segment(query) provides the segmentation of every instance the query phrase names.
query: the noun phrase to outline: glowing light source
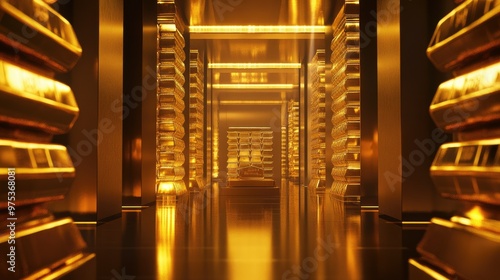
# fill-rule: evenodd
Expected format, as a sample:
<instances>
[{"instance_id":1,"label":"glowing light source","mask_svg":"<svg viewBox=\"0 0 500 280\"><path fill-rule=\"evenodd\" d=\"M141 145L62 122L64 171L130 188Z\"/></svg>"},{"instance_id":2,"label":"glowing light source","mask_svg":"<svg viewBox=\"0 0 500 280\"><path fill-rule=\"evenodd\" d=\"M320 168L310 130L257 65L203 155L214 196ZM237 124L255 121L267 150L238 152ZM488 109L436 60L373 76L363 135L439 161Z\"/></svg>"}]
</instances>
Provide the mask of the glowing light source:
<instances>
[{"instance_id":1,"label":"glowing light source","mask_svg":"<svg viewBox=\"0 0 500 280\"><path fill-rule=\"evenodd\" d=\"M297 86L292 84L214 84L212 87L215 89L244 89L263 90L267 89L272 90L281 90L292 89L297 88Z\"/></svg>"},{"instance_id":2,"label":"glowing light source","mask_svg":"<svg viewBox=\"0 0 500 280\"><path fill-rule=\"evenodd\" d=\"M301 63L209 63L207 68L214 69L300 69L301 67Z\"/></svg>"},{"instance_id":3,"label":"glowing light source","mask_svg":"<svg viewBox=\"0 0 500 280\"><path fill-rule=\"evenodd\" d=\"M160 182L158 185L158 193L162 193L166 194L170 193L175 194L175 187L173 182Z\"/></svg>"},{"instance_id":4,"label":"glowing light source","mask_svg":"<svg viewBox=\"0 0 500 280\"><path fill-rule=\"evenodd\" d=\"M474 206L471 210L464 214L472 220L477 221L481 221L485 219L483 211L480 206Z\"/></svg>"},{"instance_id":5,"label":"glowing light source","mask_svg":"<svg viewBox=\"0 0 500 280\"><path fill-rule=\"evenodd\" d=\"M221 105L281 105L283 102L284 101L270 100L222 100L218 103Z\"/></svg>"},{"instance_id":6,"label":"glowing light source","mask_svg":"<svg viewBox=\"0 0 500 280\"><path fill-rule=\"evenodd\" d=\"M286 26L264 25L234 25L214 26L190 26L189 29L190 33L253 33L291 33L289 34L305 33L309 34L314 33L325 33L326 28L325 26L307 25L294 25Z\"/></svg>"}]
</instances>

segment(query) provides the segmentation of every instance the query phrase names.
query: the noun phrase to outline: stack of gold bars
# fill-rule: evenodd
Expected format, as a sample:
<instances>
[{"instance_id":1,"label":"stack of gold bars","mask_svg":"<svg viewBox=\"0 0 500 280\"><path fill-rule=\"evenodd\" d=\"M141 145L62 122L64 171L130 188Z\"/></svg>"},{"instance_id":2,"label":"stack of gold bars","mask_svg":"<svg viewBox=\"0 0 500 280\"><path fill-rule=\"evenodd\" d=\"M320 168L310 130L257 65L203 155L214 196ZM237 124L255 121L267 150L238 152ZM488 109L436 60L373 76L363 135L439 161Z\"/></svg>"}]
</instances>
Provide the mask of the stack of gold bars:
<instances>
[{"instance_id":1,"label":"stack of gold bars","mask_svg":"<svg viewBox=\"0 0 500 280\"><path fill-rule=\"evenodd\" d=\"M0 5L0 183L0 219L5 223L0 232L0 251L4 257L0 265L0 279L50 279L57 278L72 271L95 256L85 252L86 245L71 218L57 219L45 208L44 203L62 199L68 191L75 175L75 169L66 147L51 143L54 135L67 133L71 129L80 113L72 91L67 85L54 80L55 74L66 72L72 69L83 52L70 23L47 4L39 0L1 0Z\"/></svg>"},{"instance_id":2,"label":"stack of gold bars","mask_svg":"<svg viewBox=\"0 0 500 280\"><path fill-rule=\"evenodd\" d=\"M325 50L317 50L317 51L311 62L311 78L312 92L311 101L312 125L311 129L312 163L312 179L309 185L310 190L324 191L326 176L326 163L325 158L326 148L325 135L326 129L325 92Z\"/></svg>"},{"instance_id":3,"label":"stack of gold bars","mask_svg":"<svg viewBox=\"0 0 500 280\"><path fill-rule=\"evenodd\" d=\"M203 153L204 147L204 73L203 64L199 52L196 50L190 50L190 88L189 121L189 168L190 190L203 188L204 184L203 177L204 155Z\"/></svg>"},{"instance_id":4,"label":"stack of gold bars","mask_svg":"<svg viewBox=\"0 0 500 280\"><path fill-rule=\"evenodd\" d=\"M332 94L332 108L333 114L332 118L333 128L331 134L333 141L331 146L333 151L332 160L333 166L332 170L333 184L331 190L332 195L342 200L349 201L359 201L360 193L360 131L361 127L360 112L360 53L359 44L360 40L359 25L359 0L347 0L334 20L333 27L334 32L331 44L332 80L333 87Z\"/></svg>"},{"instance_id":5,"label":"stack of gold bars","mask_svg":"<svg viewBox=\"0 0 500 280\"><path fill-rule=\"evenodd\" d=\"M267 186L274 187L273 172L273 133L271 129L267 127L230 127L228 130L228 175L228 187L243 186L247 187L256 186L262 187Z\"/></svg>"},{"instance_id":6,"label":"stack of gold bars","mask_svg":"<svg viewBox=\"0 0 500 280\"><path fill-rule=\"evenodd\" d=\"M281 175L284 179L286 177L287 171L287 127L285 126L281 126Z\"/></svg>"},{"instance_id":7,"label":"stack of gold bars","mask_svg":"<svg viewBox=\"0 0 500 280\"><path fill-rule=\"evenodd\" d=\"M422 258L410 260L410 279L497 279L500 274L500 207L500 58L500 2L488 0L470 0L464 2L439 22L427 52L428 56L437 68L454 74L454 78L441 84L438 88L430 108L431 115L438 127L453 134L455 142L443 144L440 148L431 167L431 175L438 191L444 197L464 201L465 211L449 220L434 218L417 248Z\"/></svg>"},{"instance_id":8,"label":"stack of gold bars","mask_svg":"<svg viewBox=\"0 0 500 280\"><path fill-rule=\"evenodd\" d=\"M184 165L185 159L184 154L185 144L183 138L185 134L184 124L185 120L184 114L185 104L183 100L185 94L184 85L185 81L184 74L185 68L184 61L186 57L184 50L185 42L182 33L182 21L177 16L175 2L173 1L158 1L158 78L158 85L157 132L157 191L158 195L179 195L186 192L186 186L184 181L185 171Z\"/></svg>"},{"instance_id":9,"label":"stack of gold bars","mask_svg":"<svg viewBox=\"0 0 500 280\"><path fill-rule=\"evenodd\" d=\"M288 176L291 181L297 181L299 178L299 130L299 103L291 99L288 104L288 167Z\"/></svg>"}]
</instances>

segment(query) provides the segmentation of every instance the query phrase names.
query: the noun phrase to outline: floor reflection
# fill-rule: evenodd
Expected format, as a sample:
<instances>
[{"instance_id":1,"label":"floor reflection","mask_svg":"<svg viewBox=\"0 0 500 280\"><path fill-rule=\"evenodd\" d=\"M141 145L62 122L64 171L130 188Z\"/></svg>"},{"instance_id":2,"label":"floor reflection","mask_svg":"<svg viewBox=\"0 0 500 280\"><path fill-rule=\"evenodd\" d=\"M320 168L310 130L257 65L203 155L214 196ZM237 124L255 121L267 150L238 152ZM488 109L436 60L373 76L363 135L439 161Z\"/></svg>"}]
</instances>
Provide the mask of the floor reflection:
<instances>
[{"instance_id":1,"label":"floor reflection","mask_svg":"<svg viewBox=\"0 0 500 280\"><path fill-rule=\"evenodd\" d=\"M174 269L173 260L173 252L175 245L176 205L169 203L165 204L161 203L157 203L156 210L156 250L157 272L157 279L172 279L172 273Z\"/></svg>"},{"instance_id":2,"label":"floor reflection","mask_svg":"<svg viewBox=\"0 0 500 280\"><path fill-rule=\"evenodd\" d=\"M210 190L191 194L173 204L158 204L146 209L123 212L122 218L90 229L86 227L83 231L89 246L97 255L95 266L86 271L95 271L96 279L120 279L115 276L123 272L132 279L243 279L282 280L312 279L406 279L407 258L414 255L414 248L425 228L407 230L398 225L379 218L377 210L365 210L357 206L340 202L327 195L312 195L295 185L283 182L280 197L263 197L219 196L217 184Z\"/></svg>"},{"instance_id":3,"label":"floor reflection","mask_svg":"<svg viewBox=\"0 0 500 280\"><path fill-rule=\"evenodd\" d=\"M273 225L273 214L271 209L260 208L258 204L254 203L236 202L226 201L226 219L227 241L227 254L229 269L229 275L230 279L240 279L244 280L263 279L269 279L272 277L273 241L272 235Z\"/></svg>"}]
</instances>

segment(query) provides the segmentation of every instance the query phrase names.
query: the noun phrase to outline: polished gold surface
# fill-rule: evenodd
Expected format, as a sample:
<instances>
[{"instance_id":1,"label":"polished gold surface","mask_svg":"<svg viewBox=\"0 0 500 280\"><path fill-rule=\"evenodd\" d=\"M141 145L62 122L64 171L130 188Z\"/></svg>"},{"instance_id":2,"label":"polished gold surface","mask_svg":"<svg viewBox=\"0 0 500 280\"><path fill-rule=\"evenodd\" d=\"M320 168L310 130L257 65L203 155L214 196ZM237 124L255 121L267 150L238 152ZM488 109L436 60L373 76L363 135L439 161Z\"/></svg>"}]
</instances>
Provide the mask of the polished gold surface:
<instances>
[{"instance_id":1,"label":"polished gold surface","mask_svg":"<svg viewBox=\"0 0 500 280\"><path fill-rule=\"evenodd\" d=\"M312 117L311 124L311 141L312 179L310 185L311 189L316 188L324 189L326 180L326 111L325 98L326 88L325 65L325 49L317 50L315 55L312 59L310 65L310 86L312 98L311 103L311 113Z\"/></svg>"},{"instance_id":2,"label":"polished gold surface","mask_svg":"<svg viewBox=\"0 0 500 280\"><path fill-rule=\"evenodd\" d=\"M227 178L229 186L234 186L233 180L239 181L238 185L245 184L248 186L256 185L261 186L260 181L270 180L273 176L273 133L270 127L229 127L227 132L228 148Z\"/></svg>"},{"instance_id":3,"label":"polished gold surface","mask_svg":"<svg viewBox=\"0 0 500 280\"><path fill-rule=\"evenodd\" d=\"M56 81L37 74L26 69L3 60L0 60L0 105L0 121L13 125L34 128L50 134L60 134L68 132L78 117L79 111L72 90L66 85ZM16 103L15 107L9 106Z\"/></svg>"},{"instance_id":4,"label":"polished gold surface","mask_svg":"<svg viewBox=\"0 0 500 280\"><path fill-rule=\"evenodd\" d=\"M20 51L30 57L36 58L37 62L47 66L57 71L65 72L72 69L82 54L82 50L75 33L70 23L50 6L40 0L23 1L17 0L4 0L0 2L1 27L0 32L0 41L10 46L16 54Z\"/></svg>"},{"instance_id":5,"label":"polished gold surface","mask_svg":"<svg viewBox=\"0 0 500 280\"><path fill-rule=\"evenodd\" d=\"M342 279L407 279L405 264L408 258L415 256L415 247L423 232L423 226L409 230L380 218L376 209L366 210L340 203L329 196L309 196L296 185L283 182L277 196L221 196L219 187L214 185L205 192L193 193L183 202L159 204L132 212L124 212L121 218L95 227L81 227L99 261L93 267L94 273L86 278L74 278L70 280L109 278L114 277L113 270L117 271L119 275L123 268L127 276L137 279L190 279L194 280L259 279L267 280L305 278L319 280ZM299 202L301 198L307 201L306 208Z\"/></svg>"},{"instance_id":6,"label":"polished gold surface","mask_svg":"<svg viewBox=\"0 0 500 280\"><path fill-rule=\"evenodd\" d=\"M480 56L497 48L500 44L500 34L498 31L498 21L500 17L500 3L495 1L483 0L468 0L463 3L452 11L439 22L427 50L427 54L429 58L438 69L442 71L451 71L469 64L475 60L481 59Z\"/></svg>"},{"instance_id":7,"label":"polished gold surface","mask_svg":"<svg viewBox=\"0 0 500 280\"><path fill-rule=\"evenodd\" d=\"M497 232L492 232L486 229L472 227L455 222L434 218L431 223L425 235L417 249L424 259L434 265L442 269L453 276L465 279L495 279L499 269L495 261L500 257L498 255L500 244L500 234ZM466 259L462 256L468 256Z\"/></svg>"},{"instance_id":8,"label":"polished gold surface","mask_svg":"<svg viewBox=\"0 0 500 280\"><path fill-rule=\"evenodd\" d=\"M184 127L185 117L184 111L186 107L183 100L185 93L184 87L185 79L184 75L185 67L184 62L186 55L183 49L186 43L182 34L182 24L177 13L177 8L174 1L158 1L158 69L157 73L158 81L157 127L157 148L156 159L157 163L156 172L157 195L182 195L187 191L184 177L192 175L196 178L196 174L192 174L190 169L187 174L184 166L185 158L183 149L169 150L169 146L161 145L166 143L162 139L168 139L181 143L180 147L185 146L183 138L186 132ZM195 82L194 89L199 88L200 78L195 72L194 78ZM195 128L190 125L189 132L193 131L197 134ZM193 96L196 102L197 91ZM193 108L196 112L197 107L195 103ZM191 102L188 106L191 112ZM190 114L188 121L192 122ZM194 69L199 66L195 64ZM196 58L193 62L197 63ZM192 65L189 65L191 71Z\"/></svg>"},{"instance_id":9,"label":"polished gold surface","mask_svg":"<svg viewBox=\"0 0 500 280\"><path fill-rule=\"evenodd\" d=\"M0 139L0 166L3 167L0 171L0 181L7 187L10 169L14 170L15 175L14 178L15 186L14 190L15 196L15 205L20 206L62 199L69 190L75 176L75 169L72 162L66 147L60 145L50 144L44 144L20 142ZM8 200L3 200L0 204L0 208L7 208ZM6 197L8 192L13 192L5 187L0 193Z\"/></svg>"},{"instance_id":10,"label":"polished gold surface","mask_svg":"<svg viewBox=\"0 0 500 280\"><path fill-rule=\"evenodd\" d=\"M15 243L9 243L9 232L5 232L0 235L0 247L6 252L10 252L11 245L15 244L15 258L17 265L14 272L7 270L9 263L4 261L0 266L0 276L4 279L55 279L55 275L61 276L68 272L77 268L94 257L95 255L84 252L86 245L78 229L70 218L56 220L32 227L23 226L22 224L17 224L15 235Z\"/></svg>"},{"instance_id":11,"label":"polished gold surface","mask_svg":"<svg viewBox=\"0 0 500 280\"><path fill-rule=\"evenodd\" d=\"M409 278L411 279L428 280L448 280L453 277L440 271L437 271L432 267L426 264L414 259L410 259L409 262Z\"/></svg>"},{"instance_id":12,"label":"polished gold surface","mask_svg":"<svg viewBox=\"0 0 500 280\"><path fill-rule=\"evenodd\" d=\"M447 131L455 132L467 129L467 128L483 126L489 122L500 120L500 109L498 105L500 102L500 62L496 62L492 64L473 71L450 80L443 83L438 88L430 108L430 113L436 125Z\"/></svg>"},{"instance_id":13,"label":"polished gold surface","mask_svg":"<svg viewBox=\"0 0 500 280\"><path fill-rule=\"evenodd\" d=\"M288 162L288 177L293 181L298 180L299 174L299 103L292 99L288 103L288 123L287 148L288 156L287 154Z\"/></svg>"},{"instance_id":14,"label":"polished gold surface","mask_svg":"<svg viewBox=\"0 0 500 280\"><path fill-rule=\"evenodd\" d=\"M413 278L420 279L433 275L427 266L429 264L451 278L470 279L494 279L499 272L493 260L499 258L498 254L500 246L500 223L498 219L498 207L500 203L500 186L499 149L500 141L495 133L498 117L498 85L499 73L498 62L489 58L492 50L498 47L498 22L500 11L500 3L492 1L469 0L454 9L439 22L426 54L440 71L453 71L462 74L440 85L430 107L431 116L439 127L449 132L455 133L455 142L442 144L438 151L430 169L432 178L439 193L446 198L472 202L469 210L465 213L454 216L449 220L434 218L417 248L422 257L420 261L411 263ZM460 134L466 130L465 137Z\"/></svg>"},{"instance_id":15,"label":"polished gold surface","mask_svg":"<svg viewBox=\"0 0 500 280\"><path fill-rule=\"evenodd\" d=\"M205 112L204 107L204 100L205 96L204 89L204 67L201 55L197 50L190 50L190 88L189 121L189 185L190 189L198 189L204 187L204 176L203 167L205 163L203 150L205 138L204 127L204 116Z\"/></svg>"},{"instance_id":16,"label":"polished gold surface","mask_svg":"<svg viewBox=\"0 0 500 280\"><path fill-rule=\"evenodd\" d=\"M500 144L500 139L485 140L464 142L449 143L441 145L431 168L431 174L437 189L443 196L456 199L473 201L497 205L500 205L500 175L500 153L498 148Z\"/></svg>"},{"instance_id":17,"label":"polished gold surface","mask_svg":"<svg viewBox=\"0 0 500 280\"><path fill-rule=\"evenodd\" d=\"M334 20L333 28L334 32L331 46L332 54L330 58L332 65L332 79L333 89L331 93L332 103L331 109L333 114L332 119L333 128L331 134L333 141L331 146L333 153L331 159L333 166L331 173L334 182L330 192L341 199L359 201L360 191L360 133L361 129L360 108L360 57L359 40L360 36L359 15L351 11L359 9L359 1L347 1ZM343 145L339 143L351 142L355 145Z\"/></svg>"}]
</instances>

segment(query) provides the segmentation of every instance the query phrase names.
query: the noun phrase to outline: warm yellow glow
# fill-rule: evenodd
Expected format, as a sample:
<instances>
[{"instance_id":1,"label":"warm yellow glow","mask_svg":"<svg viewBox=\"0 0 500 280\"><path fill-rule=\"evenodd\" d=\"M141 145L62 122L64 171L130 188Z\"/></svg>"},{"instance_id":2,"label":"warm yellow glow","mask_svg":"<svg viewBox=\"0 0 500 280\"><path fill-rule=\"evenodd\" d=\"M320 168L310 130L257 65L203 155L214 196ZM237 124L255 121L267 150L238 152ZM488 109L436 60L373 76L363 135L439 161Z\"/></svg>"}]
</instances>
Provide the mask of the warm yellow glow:
<instances>
[{"instance_id":1,"label":"warm yellow glow","mask_svg":"<svg viewBox=\"0 0 500 280\"><path fill-rule=\"evenodd\" d=\"M158 193L170 194L169 193L175 194L175 184L172 182L160 182L158 185Z\"/></svg>"},{"instance_id":2,"label":"warm yellow glow","mask_svg":"<svg viewBox=\"0 0 500 280\"><path fill-rule=\"evenodd\" d=\"M279 105L283 103L283 101L276 101L278 100L273 101L253 100L222 100L218 103L220 103L220 105L263 105Z\"/></svg>"},{"instance_id":3,"label":"warm yellow glow","mask_svg":"<svg viewBox=\"0 0 500 280\"><path fill-rule=\"evenodd\" d=\"M190 17L190 25L199 25L203 19L205 5L204 1L190 1L191 8Z\"/></svg>"},{"instance_id":4,"label":"warm yellow glow","mask_svg":"<svg viewBox=\"0 0 500 280\"><path fill-rule=\"evenodd\" d=\"M289 18L293 24L297 24L299 17L299 7L298 0L289 0L289 4L288 2L289 8Z\"/></svg>"},{"instance_id":5,"label":"warm yellow glow","mask_svg":"<svg viewBox=\"0 0 500 280\"><path fill-rule=\"evenodd\" d=\"M213 87L215 89L248 89L259 90L259 89L263 90L267 89L272 90L283 90L296 88L298 86L291 84L214 84Z\"/></svg>"},{"instance_id":6,"label":"warm yellow glow","mask_svg":"<svg viewBox=\"0 0 500 280\"><path fill-rule=\"evenodd\" d=\"M37 98L37 97L49 99L43 101L52 104L56 104L61 107L65 105L73 107L77 106L72 92L69 86L56 81L34 73L19 67L0 60L0 70L5 78L5 80L0 81L0 84L4 84L14 90L17 94L24 95L30 98Z\"/></svg>"},{"instance_id":7,"label":"warm yellow glow","mask_svg":"<svg viewBox=\"0 0 500 280\"><path fill-rule=\"evenodd\" d=\"M177 28L175 24L159 24L159 27L160 31L165 32L176 32L177 30Z\"/></svg>"},{"instance_id":8,"label":"warm yellow glow","mask_svg":"<svg viewBox=\"0 0 500 280\"><path fill-rule=\"evenodd\" d=\"M267 73L263 72L235 72L230 74L231 78L231 83L237 83L235 84L242 83L246 83L244 84L253 83L267 83L268 81L268 77Z\"/></svg>"},{"instance_id":9,"label":"warm yellow glow","mask_svg":"<svg viewBox=\"0 0 500 280\"><path fill-rule=\"evenodd\" d=\"M157 212L156 221L156 232L157 272L158 279L172 279L174 266L173 249L175 238L175 224L176 206L161 206L157 205L156 214Z\"/></svg>"},{"instance_id":10,"label":"warm yellow glow","mask_svg":"<svg viewBox=\"0 0 500 280\"><path fill-rule=\"evenodd\" d=\"M430 278L438 280L446 280L450 278L444 276L431 268L423 265L414 260L415 259L410 259L409 262L411 264L418 268L420 270L424 272L428 275L430 276Z\"/></svg>"},{"instance_id":11,"label":"warm yellow glow","mask_svg":"<svg viewBox=\"0 0 500 280\"><path fill-rule=\"evenodd\" d=\"M272 261L273 257L272 234L272 229L270 225L272 222L272 213L266 212L264 217L249 223L248 221L228 220L227 236L229 269L230 279L269 279L272 274Z\"/></svg>"},{"instance_id":12,"label":"warm yellow glow","mask_svg":"<svg viewBox=\"0 0 500 280\"><path fill-rule=\"evenodd\" d=\"M292 34L303 33L325 33L326 28L325 26L297 25L284 26L266 25L242 25L240 26L236 25L232 26L228 25L222 26L190 26L189 29L190 33L252 33L288 33Z\"/></svg>"},{"instance_id":13,"label":"warm yellow glow","mask_svg":"<svg viewBox=\"0 0 500 280\"><path fill-rule=\"evenodd\" d=\"M472 225L472 221L469 219L464 217L456 216L455 216L450 219L452 222L468 226L470 226Z\"/></svg>"},{"instance_id":14,"label":"warm yellow glow","mask_svg":"<svg viewBox=\"0 0 500 280\"><path fill-rule=\"evenodd\" d=\"M481 221L485 219L483 211L480 206L475 205L472 209L465 213L465 216L469 218L474 221Z\"/></svg>"},{"instance_id":15,"label":"warm yellow glow","mask_svg":"<svg viewBox=\"0 0 500 280\"><path fill-rule=\"evenodd\" d=\"M301 64L299 63L209 63L207 68L214 69L299 69L301 68Z\"/></svg>"},{"instance_id":16,"label":"warm yellow glow","mask_svg":"<svg viewBox=\"0 0 500 280\"><path fill-rule=\"evenodd\" d=\"M346 256L347 268L349 272L351 279L361 279L360 271L359 266L360 252L358 249L360 245L361 218L359 215L354 215L346 218L349 230L346 236Z\"/></svg>"}]
</instances>

